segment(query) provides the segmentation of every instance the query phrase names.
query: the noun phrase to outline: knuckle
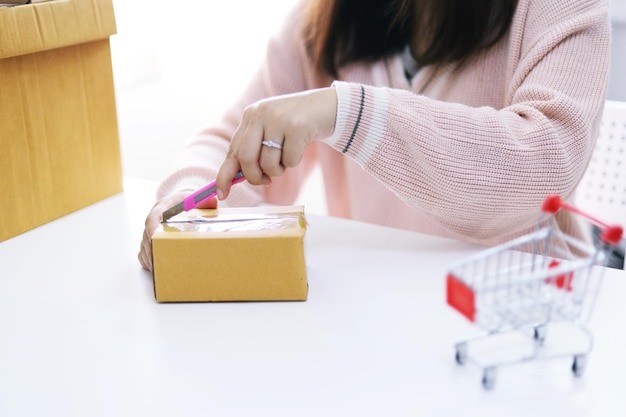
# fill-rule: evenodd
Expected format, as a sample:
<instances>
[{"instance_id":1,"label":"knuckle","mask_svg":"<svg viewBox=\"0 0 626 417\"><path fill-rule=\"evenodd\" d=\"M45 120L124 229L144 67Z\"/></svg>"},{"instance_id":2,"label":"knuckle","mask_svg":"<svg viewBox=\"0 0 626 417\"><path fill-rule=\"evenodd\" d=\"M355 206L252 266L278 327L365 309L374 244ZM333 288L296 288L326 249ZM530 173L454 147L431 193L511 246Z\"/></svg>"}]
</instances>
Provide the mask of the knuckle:
<instances>
[{"instance_id":1,"label":"knuckle","mask_svg":"<svg viewBox=\"0 0 626 417\"><path fill-rule=\"evenodd\" d=\"M246 177L249 183L253 185L260 185L262 181L262 176L260 175L256 175L247 175Z\"/></svg>"},{"instance_id":2,"label":"knuckle","mask_svg":"<svg viewBox=\"0 0 626 417\"><path fill-rule=\"evenodd\" d=\"M270 100L262 100L254 104L254 108L256 112L263 114L269 112L271 112L272 107L272 101Z\"/></svg>"},{"instance_id":3,"label":"knuckle","mask_svg":"<svg viewBox=\"0 0 626 417\"><path fill-rule=\"evenodd\" d=\"M259 164L262 171L269 174L269 173L273 168L273 166L274 164L262 158Z\"/></svg>"},{"instance_id":4,"label":"knuckle","mask_svg":"<svg viewBox=\"0 0 626 417\"><path fill-rule=\"evenodd\" d=\"M308 137L308 124L305 120L298 116L295 116L290 118L287 131L286 133L289 135L294 135L301 136L305 133Z\"/></svg>"},{"instance_id":5,"label":"knuckle","mask_svg":"<svg viewBox=\"0 0 626 417\"><path fill-rule=\"evenodd\" d=\"M282 164L286 167L290 168L294 167L298 165L301 159L301 155L296 153L290 152L284 152L283 155L282 160Z\"/></svg>"},{"instance_id":6,"label":"knuckle","mask_svg":"<svg viewBox=\"0 0 626 417\"><path fill-rule=\"evenodd\" d=\"M253 123L257 120L264 114L268 112L268 106L266 101L262 101L247 105L244 111L243 118L247 126L248 125Z\"/></svg>"},{"instance_id":7,"label":"knuckle","mask_svg":"<svg viewBox=\"0 0 626 417\"><path fill-rule=\"evenodd\" d=\"M243 113L242 118L243 121L246 122L250 119L251 115L255 113L258 104L254 103L246 106Z\"/></svg>"},{"instance_id":8,"label":"knuckle","mask_svg":"<svg viewBox=\"0 0 626 417\"><path fill-rule=\"evenodd\" d=\"M256 163L257 159L259 158L251 154L244 154L246 153L239 155L239 160L242 164L251 165L255 163Z\"/></svg>"},{"instance_id":9,"label":"knuckle","mask_svg":"<svg viewBox=\"0 0 626 417\"><path fill-rule=\"evenodd\" d=\"M262 166L263 172L269 176L274 177L282 175L282 174L284 170L282 166L275 164L269 164L266 166Z\"/></svg>"}]
</instances>

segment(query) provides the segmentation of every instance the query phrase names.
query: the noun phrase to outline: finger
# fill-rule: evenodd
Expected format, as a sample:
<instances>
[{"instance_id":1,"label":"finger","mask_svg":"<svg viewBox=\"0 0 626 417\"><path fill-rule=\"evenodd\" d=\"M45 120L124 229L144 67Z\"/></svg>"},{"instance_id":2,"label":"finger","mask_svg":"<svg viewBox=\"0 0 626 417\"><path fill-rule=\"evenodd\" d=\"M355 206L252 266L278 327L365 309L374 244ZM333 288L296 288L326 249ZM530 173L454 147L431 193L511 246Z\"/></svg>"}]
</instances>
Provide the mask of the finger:
<instances>
[{"instance_id":1,"label":"finger","mask_svg":"<svg viewBox=\"0 0 626 417\"><path fill-rule=\"evenodd\" d=\"M237 155L240 142L248 123L248 110L247 108L242 117L242 120L236 129L231 139L227 154L218 171L216 178L216 185L217 199L222 200L229 196L232 179L241 167Z\"/></svg>"},{"instance_id":2,"label":"finger","mask_svg":"<svg viewBox=\"0 0 626 417\"><path fill-rule=\"evenodd\" d=\"M143 269L149 271L148 265L145 263L143 253L143 242L140 247L140 250L137 256L138 259Z\"/></svg>"},{"instance_id":3,"label":"finger","mask_svg":"<svg viewBox=\"0 0 626 417\"><path fill-rule=\"evenodd\" d=\"M156 205L151 213L146 220L146 223L143 235L142 244L140 254L140 262L143 268L149 271L152 271L152 264L151 241L153 235L161 221L161 214L160 205Z\"/></svg>"},{"instance_id":4,"label":"finger","mask_svg":"<svg viewBox=\"0 0 626 417\"><path fill-rule=\"evenodd\" d=\"M271 140L267 138L278 137L277 135L271 135L266 133L265 138L266 138L262 143L261 147L259 164L263 172L270 177L276 177L282 175L284 172L284 167L281 162L282 154L283 139L277 140Z\"/></svg>"},{"instance_id":5,"label":"finger","mask_svg":"<svg viewBox=\"0 0 626 417\"><path fill-rule=\"evenodd\" d=\"M158 203L152 210L147 218L146 218L144 231L145 233L145 237L150 242L152 235L157 228L161 222L162 218L162 214L164 210L162 205Z\"/></svg>"},{"instance_id":6,"label":"finger","mask_svg":"<svg viewBox=\"0 0 626 417\"><path fill-rule=\"evenodd\" d=\"M237 156L243 172L248 182L256 185L269 183L269 177L263 171L260 166L261 148L260 144L263 139L263 124L257 119L250 122L240 141Z\"/></svg>"},{"instance_id":7,"label":"finger","mask_svg":"<svg viewBox=\"0 0 626 417\"><path fill-rule=\"evenodd\" d=\"M138 255L139 260L144 270L150 271L152 270L151 255L151 244L146 230L144 230L143 239L142 239L140 251Z\"/></svg>"},{"instance_id":8,"label":"finger","mask_svg":"<svg viewBox=\"0 0 626 417\"><path fill-rule=\"evenodd\" d=\"M163 211L182 199L184 195L181 193L171 195L160 200L154 205L145 221L144 230L138 256L139 261L144 269L148 271L152 271L152 262L151 243L152 237L159 225L162 219L162 215Z\"/></svg>"},{"instance_id":9,"label":"finger","mask_svg":"<svg viewBox=\"0 0 626 417\"><path fill-rule=\"evenodd\" d=\"M291 168L297 166L300 162L303 156L304 151L306 147L306 142L299 137L293 137L288 139L286 138L284 142L282 151L281 156L281 165L285 168Z\"/></svg>"},{"instance_id":10,"label":"finger","mask_svg":"<svg viewBox=\"0 0 626 417\"><path fill-rule=\"evenodd\" d=\"M228 153L217 174L216 179L217 196L219 200L223 200L227 198L230 191L232 180L240 169L241 168L238 160L233 154L232 148L230 148Z\"/></svg>"}]
</instances>

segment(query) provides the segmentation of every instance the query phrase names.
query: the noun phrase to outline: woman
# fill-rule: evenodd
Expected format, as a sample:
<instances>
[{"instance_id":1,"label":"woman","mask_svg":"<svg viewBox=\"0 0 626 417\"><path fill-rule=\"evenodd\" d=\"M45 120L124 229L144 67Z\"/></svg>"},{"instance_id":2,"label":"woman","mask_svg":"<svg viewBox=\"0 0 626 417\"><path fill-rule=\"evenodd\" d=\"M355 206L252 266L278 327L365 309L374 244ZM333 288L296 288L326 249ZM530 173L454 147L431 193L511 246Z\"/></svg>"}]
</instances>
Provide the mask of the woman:
<instances>
[{"instance_id":1,"label":"woman","mask_svg":"<svg viewBox=\"0 0 626 417\"><path fill-rule=\"evenodd\" d=\"M239 101L225 113L221 124L202 131L179 157L177 169L160 184L157 203L148 216L139 259L145 269L151 269L150 239L163 211L181 200L183 196L217 176L219 199L235 207L262 203L291 204L298 195L299 187L316 163L323 171L329 214L489 245L497 244L529 231L536 223L542 201L549 193L571 198L593 150L605 99L609 63L610 25L606 0L445 0L316 0L300 2L268 46L266 58ZM566 214L558 214L558 223L566 233L578 234L576 222ZM229 182L241 168L248 181L230 189Z\"/></svg>"}]
</instances>

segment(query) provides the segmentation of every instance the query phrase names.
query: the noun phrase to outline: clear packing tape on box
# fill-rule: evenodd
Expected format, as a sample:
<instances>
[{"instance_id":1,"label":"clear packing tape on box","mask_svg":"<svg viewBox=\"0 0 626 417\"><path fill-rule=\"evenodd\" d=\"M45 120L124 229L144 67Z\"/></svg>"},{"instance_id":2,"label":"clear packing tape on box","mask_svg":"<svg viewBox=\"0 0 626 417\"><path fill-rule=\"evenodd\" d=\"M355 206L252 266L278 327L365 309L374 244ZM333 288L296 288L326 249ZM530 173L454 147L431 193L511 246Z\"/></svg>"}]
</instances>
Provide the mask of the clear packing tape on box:
<instances>
[{"instance_id":1,"label":"clear packing tape on box","mask_svg":"<svg viewBox=\"0 0 626 417\"><path fill-rule=\"evenodd\" d=\"M238 232L272 230L283 230L296 228L300 227L300 223L303 219L301 213L267 214L234 214L216 214L202 215L196 212L177 216L163 225L163 229L167 231L194 232L198 233L217 232L227 232L229 231Z\"/></svg>"}]
</instances>

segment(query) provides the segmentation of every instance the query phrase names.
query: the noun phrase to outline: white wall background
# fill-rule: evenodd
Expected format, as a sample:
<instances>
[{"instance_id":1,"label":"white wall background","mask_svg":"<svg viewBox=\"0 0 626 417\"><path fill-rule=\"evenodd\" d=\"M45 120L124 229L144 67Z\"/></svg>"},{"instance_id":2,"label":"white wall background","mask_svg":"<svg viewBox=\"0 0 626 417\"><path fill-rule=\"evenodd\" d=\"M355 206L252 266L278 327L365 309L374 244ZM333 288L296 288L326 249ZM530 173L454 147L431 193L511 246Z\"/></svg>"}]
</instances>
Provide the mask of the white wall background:
<instances>
[{"instance_id":1,"label":"white wall background","mask_svg":"<svg viewBox=\"0 0 626 417\"><path fill-rule=\"evenodd\" d=\"M178 2L166 0L113 0L119 32L111 38L121 141L126 175L155 180L160 180L170 169L173 157L196 130L219 115L224 106L236 97L259 62L268 38L281 22L295 0L274 0L267 2L252 0L189 0Z\"/></svg>"}]
</instances>

